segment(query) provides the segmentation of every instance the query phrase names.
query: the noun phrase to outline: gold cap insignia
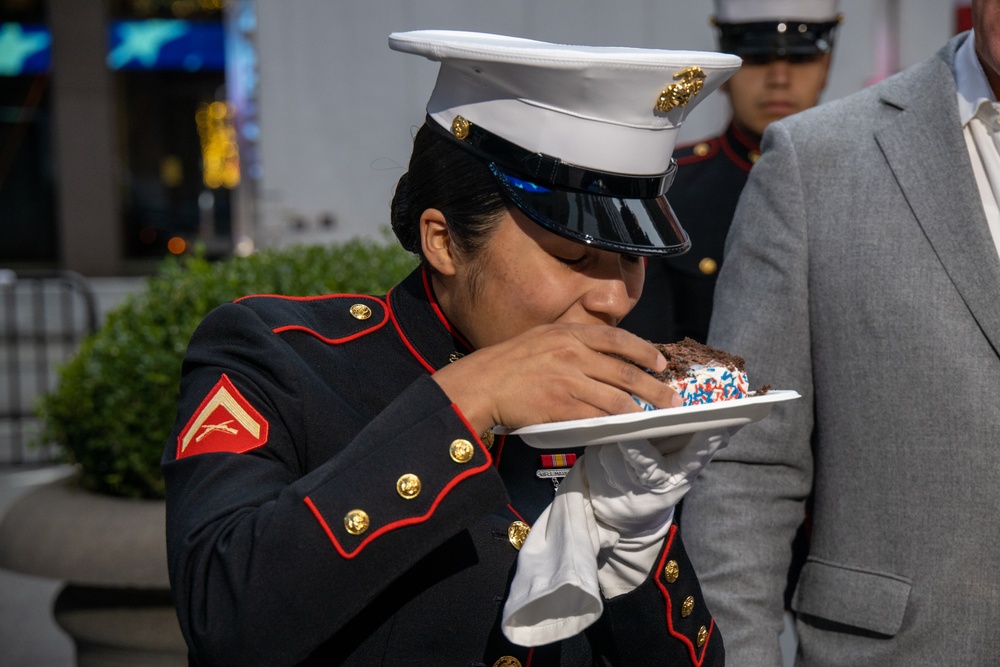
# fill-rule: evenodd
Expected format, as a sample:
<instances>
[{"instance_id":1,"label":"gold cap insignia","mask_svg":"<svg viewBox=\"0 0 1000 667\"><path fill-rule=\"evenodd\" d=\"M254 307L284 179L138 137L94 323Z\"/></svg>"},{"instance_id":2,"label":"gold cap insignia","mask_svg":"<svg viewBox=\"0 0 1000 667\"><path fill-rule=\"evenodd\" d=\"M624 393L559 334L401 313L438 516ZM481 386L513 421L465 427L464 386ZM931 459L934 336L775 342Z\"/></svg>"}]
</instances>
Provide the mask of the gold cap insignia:
<instances>
[{"instance_id":1,"label":"gold cap insignia","mask_svg":"<svg viewBox=\"0 0 1000 667\"><path fill-rule=\"evenodd\" d=\"M457 115L453 120L451 128L452 133L458 140L463 140L468 136L471 125L469 121L460 115Z\"/></svg>"},{"instance_id":2,"label":"gold cap insignia","mask_svg":"<svg viewBox=\"0 0 1000 667\"><path fill-rule=\"evenodd\" d=\"M654 109L665 113L675 108L686 106L702 89L707 75L698 67L691 67L676 73L673 78L678 82L669 85L661 92Z\"/></svg>"}]
</instances>

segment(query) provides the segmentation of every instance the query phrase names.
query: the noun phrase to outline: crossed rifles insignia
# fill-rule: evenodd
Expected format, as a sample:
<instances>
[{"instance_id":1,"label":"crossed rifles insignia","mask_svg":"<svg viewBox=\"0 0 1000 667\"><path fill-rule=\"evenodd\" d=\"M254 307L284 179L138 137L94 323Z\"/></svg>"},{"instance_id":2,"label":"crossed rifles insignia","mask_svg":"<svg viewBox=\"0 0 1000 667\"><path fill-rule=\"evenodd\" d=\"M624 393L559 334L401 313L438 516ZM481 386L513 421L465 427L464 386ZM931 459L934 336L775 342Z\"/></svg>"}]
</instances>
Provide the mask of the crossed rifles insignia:
<instances>
[{"instance_id":1,"label":"crossed rifles insignia","mask_svg":"<svg viewBox=\"0 0 1000 667\"><path fill-rule=\"evenodd\" d=\"M213 452L243 453L266 444L268 433L268 423L236 388L224 373L220 379L209 392L179 435L176 455L178 459L197 454Z\"/></svg>"}]
</instances>

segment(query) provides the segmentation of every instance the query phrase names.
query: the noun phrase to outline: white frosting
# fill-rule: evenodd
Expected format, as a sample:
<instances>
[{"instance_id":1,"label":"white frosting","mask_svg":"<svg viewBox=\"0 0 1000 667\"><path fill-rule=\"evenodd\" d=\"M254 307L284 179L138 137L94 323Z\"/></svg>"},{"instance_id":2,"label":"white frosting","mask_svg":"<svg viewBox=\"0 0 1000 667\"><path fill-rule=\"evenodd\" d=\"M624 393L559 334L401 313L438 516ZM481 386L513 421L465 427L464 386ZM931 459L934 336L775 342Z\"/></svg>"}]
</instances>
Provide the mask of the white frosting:
<instances>
[{"instance_id":1,"label":"white frosting","mask_svg":"<svg viewBox=\"0 0 1000 667\"><path fill-rule=\"evenodd\" d=\"M742 371L730 369L723 365L693 365L687 377L674 379L667 383L682 397L685 406L747 397L750 392L746 374ZM645 410L653 410L658 408L633 395L637 403Z\"/></svg>"}]
</instances>

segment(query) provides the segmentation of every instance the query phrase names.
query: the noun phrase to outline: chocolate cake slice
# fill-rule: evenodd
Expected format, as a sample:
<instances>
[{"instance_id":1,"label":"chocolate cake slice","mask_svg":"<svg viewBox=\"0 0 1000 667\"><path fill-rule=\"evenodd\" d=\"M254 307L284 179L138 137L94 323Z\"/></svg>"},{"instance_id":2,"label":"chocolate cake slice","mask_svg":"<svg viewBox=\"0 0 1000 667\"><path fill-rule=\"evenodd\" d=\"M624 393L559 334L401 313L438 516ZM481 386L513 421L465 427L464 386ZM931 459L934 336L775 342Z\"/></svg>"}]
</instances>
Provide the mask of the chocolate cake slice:
<instances>
[{"instance_id":1,"label":"chocolate cake slice","mask_svg":"<svg viewBox=\"0 0 1000 667\"><path fill-rule=\"evenodd\" d=\"M684 406L736 399L766 393L769 385L751 393L744 367L744 359L737 355L686 338L679 342L666 344L654 344L667 359L667 367L663 372L651 374L670 385L682 398ZM635 400L646 410L652 410L657 408L637 398Z\"/></svg>"}]
</instances>

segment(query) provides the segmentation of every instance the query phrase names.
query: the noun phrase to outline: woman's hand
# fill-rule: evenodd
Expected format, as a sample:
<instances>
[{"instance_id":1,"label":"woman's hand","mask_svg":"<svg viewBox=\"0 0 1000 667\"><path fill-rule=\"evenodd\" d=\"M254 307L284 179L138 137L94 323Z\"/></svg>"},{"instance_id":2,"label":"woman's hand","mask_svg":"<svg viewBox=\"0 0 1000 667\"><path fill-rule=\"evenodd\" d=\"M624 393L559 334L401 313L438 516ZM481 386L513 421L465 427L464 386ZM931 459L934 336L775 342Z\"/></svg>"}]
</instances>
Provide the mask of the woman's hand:
<instances>
[{"instance_id":1,"label":"woman's hand","mask_svg":"<svg viewBox=\"0 0 1000 667\"><path fill-rule=\"evenodd\" d=\"M642 370L648 368L657 372L665 370L666 362L661 353L650 343L624 330L604 325L551 324L537 327L504 342L475 351L439 370L433 377L476 429L482 431L498 424L513 428L534 424L635 412L641 409L632 398L633 394L654 405L664 407L681 405L680 399L671 388ZM637 366L616 358L612 354L632 360Z\"/></svg>"}]
</instances>

